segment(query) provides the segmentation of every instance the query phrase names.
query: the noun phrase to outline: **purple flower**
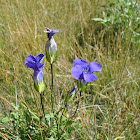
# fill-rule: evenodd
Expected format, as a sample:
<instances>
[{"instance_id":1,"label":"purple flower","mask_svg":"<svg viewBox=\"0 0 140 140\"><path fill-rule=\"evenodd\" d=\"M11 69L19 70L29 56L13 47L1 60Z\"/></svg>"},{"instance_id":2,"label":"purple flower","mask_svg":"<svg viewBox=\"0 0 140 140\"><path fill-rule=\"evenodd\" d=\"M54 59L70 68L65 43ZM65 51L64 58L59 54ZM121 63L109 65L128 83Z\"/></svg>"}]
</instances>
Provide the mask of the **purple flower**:
<instances>
[{"instance_id":1,"label":"purple flower","mask_svg":"<svg viewBox=\"0 0 140 140\"><path fill-rule=\"evenodd\" d=\"M88 65L88 62L84 60L80 59L75 59L73 62L73 68L71 70L71 74L74 79L80 80L83 84L84 85L88 82L93 82L91 81L97 80L97 76L92 72L98 72L102 71L102 67L99 63L95 62L90 62Z\"/></svg>"},{"instance_id":2,"label":"purple flower","mask_svg":"<svg viewBox=\"0 0 140 140\"><path fill-rule=\"evenodd\" d=\"M42 62L44 58L44 54L40 54L36 57L35 57L31 55L26 58L25 62L26 66L33 69L34 71L33 78L35 82L36 85L38 81L40 85L41 84L42 84L44 74L43 76L43 68L45 64L46 63L42 64Z\"/></svg>"},{"instance_id":3,"label":"purple flower","mask_svg":"<svg viewBox=\"0 0 140 140\"><path fill-rule=\"evenodd\" d=\"M45 46L46 52L49 53L53 54L54 55L57 50L57 45L53 37L53 35L59 32L60 31L55 30L51 30L48 28L45 29L47 30L43 32L47 33L47 36L49 40L47 42Z\"/></svg>"},{"instance_id":4,"label":"purple flower","mask_svg":"<svg viewBox=\"0 0 140 140\"><path fill-rule=\"evenodd\" d=\"M49 40L53 38L53 35L59 32L60 31L55 30L52 30L48 28L45 28L47 29L43 32L47 33L48 38Z\"/></svg>"},{"instance_id":5,"label":"purple flower","mask_svg":"<svg viewBox=\"0 0 140 140\"><path fill-rule=\"evenodd\" d=\"M74 96L77 88L77 86L73 86L75 87L70 91L70 95Z\"/></svg>"}]
</instances>

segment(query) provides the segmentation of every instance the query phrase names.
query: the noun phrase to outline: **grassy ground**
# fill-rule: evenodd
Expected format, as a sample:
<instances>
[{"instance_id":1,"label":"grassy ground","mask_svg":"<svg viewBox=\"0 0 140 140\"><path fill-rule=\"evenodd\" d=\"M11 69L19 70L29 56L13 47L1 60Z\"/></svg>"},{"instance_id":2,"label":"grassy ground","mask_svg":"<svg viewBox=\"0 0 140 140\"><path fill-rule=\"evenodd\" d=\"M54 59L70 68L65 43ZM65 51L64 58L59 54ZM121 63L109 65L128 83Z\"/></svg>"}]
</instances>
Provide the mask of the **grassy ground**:
<instances>
[{"instance_id":1,"label":"grassy ground","mask_svg":"<svg viewBox=\"0 0 140 140\"><path fill-rule=\"evenodd\" d=\"M11 103L16 103L16 93L18 93L18 104L24 104L38 116L42 114L40 107L40 103L39 96L33 88L32 70L28 69L25 65L25 59L31 54L35 56L45 51L45 44L47 40L46 34L43 31L45 27L61 31L54 36L58 46L57 56L58 55L57 61L55 64L55 78L54 83L58 101L60 104L61 100L61 95L64 94L73 88L74 83L76 84L70 73L72 67L72 63L75 58L81 58L90 62L95 61L101 64L103 68L101 73L96 73L98 80L90 83L84 94L83 92L77 115L77 122L81 127L73 132L69 138L82 140L97 139L106 139L111 140L121 136L120 139L129 140L136 140L140 137L139 118L139 97L140 93L139 88L139 71L140 67L139 54L140 53L139 44L132 41L133 32L130 30L127 31L126 39L122 37L120 32L118 29L117 35L113 35L116 31L112 26L108 32L103 25L92 20L93 18L102 17L102 13L108 6L110 2L99 0L63 0L59 1L51 0L42 0L38 1L32 0L1 0L0 3L1 7L0 12L1 19L0 24L1 29L0 34L1 35L0 42L0 117L1 119L9 115L9 111L11 110ZM47 62L44 69L44 74L46 86L47 88L44 93L45 103L45 111L49 113L51 110L50 95L50 64ZM6 139L7 136L0 130L0 136ZM8 123L1 126L1 130L9 125ZM11 131L12 128L8 127L7 134ZM135 28L137 23L135 23L130 27Z\"/></svg>"}]
</instances>

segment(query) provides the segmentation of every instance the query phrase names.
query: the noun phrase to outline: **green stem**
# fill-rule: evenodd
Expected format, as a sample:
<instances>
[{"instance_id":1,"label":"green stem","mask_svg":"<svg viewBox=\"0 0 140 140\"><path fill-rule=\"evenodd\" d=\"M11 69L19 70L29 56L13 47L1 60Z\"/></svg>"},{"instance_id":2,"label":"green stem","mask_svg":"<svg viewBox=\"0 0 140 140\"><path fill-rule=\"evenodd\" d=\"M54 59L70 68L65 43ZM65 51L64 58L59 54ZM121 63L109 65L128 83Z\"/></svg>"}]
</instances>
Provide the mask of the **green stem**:
<instances>
[{"instance_id":1,"label":"green stem","mask_svg":"<svg viewBox=\"0 0 140 140\"><path fill-rule=\"evenodd\" d=\"M52 82L52 84L51 87L52 85L51 90L52 94L53 92L53 64L51 64L51 76L52 80L51 78Z\"/></svg>"},{"instance_id":2,"label":"green stem","mask_svg":"<svg viewBox=\"0 0 140 140\"><path fill-rule=\"evenodd\" d=\"M51 83L52 81L51 86L51 102L53 114L54 114L53 99L54 98L53 95L53 63L51 63Z\"/></svg>"},{"instance_id":3,"label":"green stem","mask_svg":"<svg viewBox=\"0 0 140 140\"><path fill-rule=\"evenodd\" d=\"M45 120L46 123L49 127L48 121L46 120L44 108L43 102L43 98L41 92L40 94L41 104L43 113Z\"/></svg>"}]
</instances>

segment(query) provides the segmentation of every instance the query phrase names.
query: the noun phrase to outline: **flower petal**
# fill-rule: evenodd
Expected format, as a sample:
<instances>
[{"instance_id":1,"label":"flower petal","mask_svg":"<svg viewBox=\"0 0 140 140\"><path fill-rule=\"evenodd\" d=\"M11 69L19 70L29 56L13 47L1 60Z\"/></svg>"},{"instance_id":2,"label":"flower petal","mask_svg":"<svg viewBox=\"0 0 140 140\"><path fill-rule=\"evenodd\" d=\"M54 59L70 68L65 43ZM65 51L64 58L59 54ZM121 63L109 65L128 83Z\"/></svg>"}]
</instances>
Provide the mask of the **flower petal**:
<instances>
[{"instance_id":1,"label":"flower petal","mask_svg":"<svg viewBox=\"0 0 140 140\"><path fill-rule=\"evenodd\" d=\"M40 63L42 63L42 62L44 58L44 54L40 54L36 57L36 61Z\"/></svg>"},{"instance_id":2,"label":"flower petal","mask_svg":"<svg viewBox=\"0 0 140 140\"><path fill-rule=\"evenodd\" d=\"M25 61L26 66L30 68L34 69L36 64L36 58L33 56L31 55L27 57Z\"/></svg>"},{"instance_id":3,"label":"flower petal","mask_svg":"<svg viewBox=\"0 0 140 140\"><path fill-rule=\"evenodd\" d=\"M40 71L38 74L37 78L40 84L42 83L44 74L43 75L43 71Z\"/></svg>"},{"instance_id":4,"label":"flower petal","mask_svg":"<svg viewBox=\"0 0 140 140\"><path fill-rule=\"evenodd\" d=\"M86 82L91 82L95 80L97 80L97 76L93 73L83 73L84 79Z\"/></svg>"},{"instance_id":5,"label":"flower petal","mask_svg":"<svg viewBox=\"0 0 140 140\"><path fill-rule=\"evenodd\" d=\"M51 30L49 34L48 32L48 38L51 39L53 35L59 32L59 31L56 30L52 30L52 32Z\"/></svg>"},{"instance_id":6,"label":"flower petal","mask_svg":"<svg viewBox=\"0 0 140 140\"><path fill-rule=\"evenodd\" d=\"M46 29L47 31L51 31L51 29L47 28Z\"/></svg>"},{"instance_id":7,"label":"flower petal","mask_svg":"<svg viewBox=\"0 0 140 140\"><path fill-rule=\"evenodd\" d=\"M40 71L39 70L35 70L33 76L34 82L37 83L37 76Z\"/></svg>"},{"instance_id":8,"label":"flower petal","mask_svg":"<svg viewBox=\"0 0 140 140\"><path fill-rule=\"evenodd\" d=\"M78 65L77 65L71 69L71 74L74 79L80 80L81 78L82 73L83 75L82 67Z\"/></svg>"},{"instance_id":9,"label":"flower petal","mask_svg":"<svg viewBox=\"0 0 140 140\"><path fill-rule=\"evenodd\" d=\"M38 63L36 65L36 69L34 70L42 70L44 66L46 62L46 59L44 63L44 64Z\"/></svg>"},{"instance_id":10,"label":"flower petal","mask_svg":"<svg viewBox=\"0 0 140 140\"><path fill-rule=\"evenodd\" d=\"M47 29L43 31L46 33L47 33L47 37L49 32L50 33L51 30L49 28L45 28Z\"/></svg>"},{"instance_id":11,"label":"flower petal","mask_svg":"<svg viewBox=\"0 0 140 140\"><path fill-rule=\"evenodd\" d=\"M73 66L80 65L83 69L84 67L84 69L88 67L88 62L84 60L80 59L75 59L73 62Z\"/></svg>"},{"instance_id":12,"label":"flower petal","mask_svg":"<svg viewBox=\"0 0 140 140\"><path fill-rule=\"evenodd\" d=\"M98 72L102 71L102 67L99 63L95 62L91 62L90 64L89 62L89 72Z\"/></svg>"},{"instance_id":13,"label":"flower petal","mask_svg":"<svg viewBox=\"0 0 140 140\"><path fill-rule=\"evenodd\" d=\"M38 71L34 71L33 78L35 83L39 82L41 84L43 80L43 75L44 77L43 72L42 70L36 70Z\"/></svg>"},{"instance_id":14,"label":"flower petal","mask_svg":"<svg viewBox=\"0 0 140 140\"><path fill-rule=\"evenodd\" d=\"M60 31L56 30L52 30L48 28L45 29L47 30L43 32L47 33L47 35L49 39L50 40L54 34L58 33Z\"/></svg>"}]
</instances>

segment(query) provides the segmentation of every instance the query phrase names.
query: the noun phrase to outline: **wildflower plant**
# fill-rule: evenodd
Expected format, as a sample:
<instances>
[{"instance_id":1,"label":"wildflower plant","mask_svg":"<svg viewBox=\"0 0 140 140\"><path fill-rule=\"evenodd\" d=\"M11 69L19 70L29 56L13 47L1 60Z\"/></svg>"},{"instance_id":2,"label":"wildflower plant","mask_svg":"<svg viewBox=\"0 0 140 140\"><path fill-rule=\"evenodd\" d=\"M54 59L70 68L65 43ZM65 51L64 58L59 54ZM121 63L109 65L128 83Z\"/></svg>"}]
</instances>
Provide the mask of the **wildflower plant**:
<instances>
[{"instance_id":1,"label":"wildflower plant","mask_svg":"<svg viewBox=\"0 0 140 140\"><path fill-rule=\"evenodd\" d=\"M56 59L57 44L56 43L53 37L53 35L54 35L60 31L56 30L52 30L48 28L45 28L47 29L43 32L47 33L48 40L45 46L46 55L46 59L47 59L51 66L51 79L52 83L51 88L51 102L53 102L53 99L55 95L53 95L53 79L54 81L53 76L53 64ZM52 111L53 109L53 103L52 105Z\"/></svg>"},{"instance_id":2,"label":"wildflower plant","mask_svg":"<svg viewBox=\"0 0 140 140\"><path fill-rule=\"evenodd\" d=\"M71 74L73 78L80 81L79 88L80 92L85 90L86 89L86 85L89 81L90 82L97 80L97 76L93 73L95 72L99 72L102 71L102 67L99 63L95 62L90 62L88 65L88 62L84 60L80 59L75 59L73 62L73 68L71 70Z\"/></svg>"},{"instance_id":3,"label":"wildflower plant","mask_svg":"<svg viewBox=\"0 0 140 140\"><path fill-rule=\"evenodd\" d=\"M139 54L138 47L140 32L139 6L138 1L126 0L93 1L89 0L82 1L55 1L55 3L52 1L27 1L2 1L1 10L2 17L1 24L1 45L0 52L1 56L0 71L0 89L1 93L0 98L0 139L27 140L58 140L79 139L77 140L90 139L102 140L109 139L113 140L122 139L138 139L140 134L138 130L139 126L139 70L139 64L138 60ZM40 34L40 29L45 22L48 28ZM57 29L58 25L62 31L62 35ZM54 28L49 26L53 24ZM56 58L58 54L60 59ZM92 22L90 18L94 18Z\"/></svg>"},{"instance_id":4,"label":"wildflower plant","mask_svg":"<svg viewBox=\"0 0 140 140\"><path fill-rule=\"evenodd\" d=\"M43 79L44 75L43 72L43 68L46 62L46 60L43 65L42 63L44 58L44 54L40 54L36 57L35 57L31 55L26 58L25 62L26 66L33 69L34 71L33 77L34 81L34 86L36 90L36 91L40 93L41 104L44 117L47 124L48 124L48 123L45 117L45 114L43 102L43 98L41 93L43 93L45 89L45 84Z\"/></svg>"},{"instance_id":5,"label":"wildflower plant","mask_svg":"<svg viewBox=\"0 0 140 140\"><path fill-rule=\"evenodd\" d=\"M95 62L91 62L88 64L89 63L85 60L79 59L75 59L73 62L73 68L71 70L71 74L73 78L79 81L78 86L79 84L79 92L81 97L81 93L84 91L85 91L87 83L90 82L97 80L97 76L92 72L98 72L102 71L102 67L99 63ZM74 112L74 116L79 106L79 102L81 101L78 101L75 113Z\"/></svg>"},{"instance_id":6,"label":"wildflower plant","mask_svg":"<svg viewBox=\"0 0 140 140\"><path fill-rule=\"evenodd\" d=\"M98 72L102 71L102 67L99 63L95 62L92 62L88 64L88 62L84 60L80 59L75 59L73 62L73 68L71 69L71 73L74 79L80 80L84 86L87 82L93 82L91 81L97 80L97 76L92 72Z\"/></svg>"},{"instance_id":7,"label":"wildflower plant","mask_svg":"<svg viewBox=\"0 0 140 140\"><path fill-rule=\"evenodd\" d=\"M43 79L44 75L43 72L43 68L45 64L45 61L44 64L41 64L44 58L44 54L40 54L36 57L35 57L31 55L26 58L25 62L26 66L33 69L34 71L34 72L33 76L35 89L40 93L42 93L44 91L45 87L44 81Z\"/></svg>"},{"instance_id":8,"label":"wildflower plant","mask_svg":"<svg viewBox=\"0 0 140 140\"><path fill-rule=\"evenodd\" d=\"M31 55L26 58L25 62L26 66L33 69L34 71L33 78L36 91L40 93L40 97L42 108L43 113L45 120L46 125L47 123L47 129L48 133L47 137L54 138L54 135L50 132L54 131L55 133L55 137L59 138L58 139L62 138L65 133L65 129L71 127L71 126L74 121L69 117L64 116L64 113L66 116L68 109L66 109L70 106L68 104L73 101L74 98L78 90L80 93L82 92L81 87L86 85L86 83L91 82L97 79L96 75L92 72L99 72L102 70L102 66L99 63L95 62L88 63L87 61L80 59L75 59L73 62L73 67L71 70L71 74L74 79L79 80L80 84L80 86L74 86L74 88L68 93L64 99L64 107L63 105L58 109L56 108L57 104L56 97L55 93L53 89L53 64L55 60L55 57L57 49L57 45L53 37L54 33L55 34L59 32L56 30L51 30L47 27L45 33L47 33L48 40L45 46L46 54L46 58L50 64L51 66L51 76L52 80L51 91L51 109L52 113L50 114L45 115L45 112L43 102L43 98L41 93L43 93L45 89L45 84L43 78L44 78L43 69L45 62L42 64L44 58L44 54L40 54L36 57L35 57ZM73 114L72 116L75 116L79 105L80 99L77 104L76 109ZM47 117L47 116L52 116L48 118Z\"/></svg>"},{"instance_id":9,"label":"wildflower plant","mask_svg":"<svg viewBox=\"0 0 140 140\"><path fill-rule=\"evenodd\" d=\"M68 92L67 93L62 99L62 100L58 108L57 94L54 88L53 87L53 64L55 61L55 57L57 49L57 45L53 37L54 33L55 34L59 32L56 30L51 30L48 28L46 28L46 31L48 40L45 46L46 56L46 58L50 64L51 66L51 92L46 95L51 97L51 109L49 113L45 109L43 100L43 96L45 92L45 85L43 69L45 65L46 61L46 60L44 62L45 55L43 54L39 54L38 56L34 57L33 55L29 55L25 60L25 65L29 68L33 69L34 70L33 75L34 87L36 91L40 94L40 103L42 110L43 114L43 118L42 116L38 116L33 113L29 110L24 114L19 112L19 108L15 111L17 111L19 116L17 118L18 120L21 116L24 120L24 115L26 117L24 121L26 122L26 118L27 119L31 121L36 121L34 126L34 123L29 123L26 127L28 131L28 126L29 124L31 128L34 127L35 131L31 132L36 133L36 138L39 139L61 139L65 139L65 137L70 135L73 130L80 128L79 124L77 127L74 119L76 116L77 111L81 100L79 98L75 102L75 97L76 99L79 92L81 97L82 87L86 87L87 83L92 81L97 80L97 76L93 73L102 71L102 67L99 63L95 62L92 62L88 63L87 61L80 59L75 59L73 62L73 67L71 70L71 74L74 79L78 80L79 85L75 85L73 89ZM20 129L22 129L19 124L20 123L24 126L24 122L17 121L19 122L15 124L16 128L15 128L19 133L17 131L16 135L19 135L20 131ZM25 130L24 135L26 137L28 137ZM41 129L35 127L39 125L40 125ZM34 135L30 137L35 139ZM68 108L73 108L71 107L74 106L74 109L70 109ZM15 120L16 119L13 115L13 119ZM23 136L22 134L21 137Z\"/></svg>"},{"instance_id":10,"label":"wildflower plant","mask_svg":"<svg viewBox=\"0 0 140 140\"><path fill-rule=\"evenodd\" d=\"M47 33L48 40L45 46L46 53L46 57L49 63L50 61L51 65L55 60L56 54L55 54L57 50L57 45L53 37L53 35L54 35L60 31L54 30L52 30L48 28L45 28L47 29L43 32Z\"/></svg>"}]
</instances>

